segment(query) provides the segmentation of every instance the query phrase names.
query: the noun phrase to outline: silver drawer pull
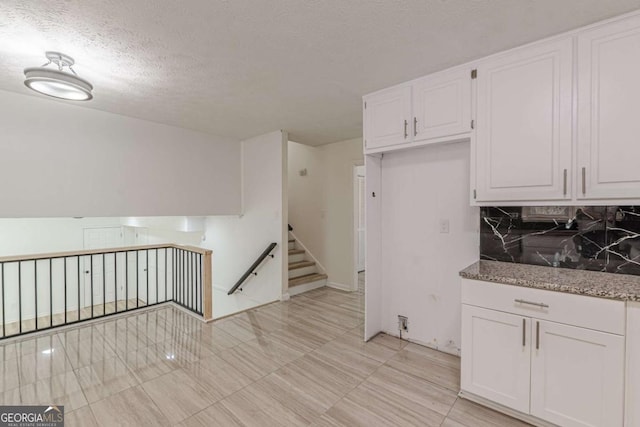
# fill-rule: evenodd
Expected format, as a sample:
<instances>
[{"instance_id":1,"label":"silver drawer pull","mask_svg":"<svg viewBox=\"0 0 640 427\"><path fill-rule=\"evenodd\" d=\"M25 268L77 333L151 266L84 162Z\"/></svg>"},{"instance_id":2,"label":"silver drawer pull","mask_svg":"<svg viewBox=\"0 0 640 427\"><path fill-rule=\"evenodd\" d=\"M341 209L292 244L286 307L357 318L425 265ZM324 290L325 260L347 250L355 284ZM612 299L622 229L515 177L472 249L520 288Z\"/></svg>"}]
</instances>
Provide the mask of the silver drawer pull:
<instances>
[{"instance_id":1,"label":"silver drawer pull","mask_svg":"<svg viewBox=\"0 0 640 427\"><path fill-rule=\"evenodd\" d=\"M549 305L542 303L540 303L532 302L520 299L515 299L514 301L517 303L531 305L536 306L542 308L549 308Z\"/></svg>"}]
</instances>

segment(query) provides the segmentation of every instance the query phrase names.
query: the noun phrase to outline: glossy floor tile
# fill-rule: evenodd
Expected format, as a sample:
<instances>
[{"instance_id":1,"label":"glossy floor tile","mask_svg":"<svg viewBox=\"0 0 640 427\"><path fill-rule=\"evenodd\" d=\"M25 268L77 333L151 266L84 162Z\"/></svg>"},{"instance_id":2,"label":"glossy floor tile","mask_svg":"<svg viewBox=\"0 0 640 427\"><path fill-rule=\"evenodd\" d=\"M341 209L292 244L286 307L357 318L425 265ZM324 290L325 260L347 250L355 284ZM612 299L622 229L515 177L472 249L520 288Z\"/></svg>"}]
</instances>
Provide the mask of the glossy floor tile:
<instances>
[{"instance_id":1,"label":"glossy floor tile","mask_svg":"<svg viewBox=\"0 0 640 427\"><path fill-rule=\"evenodd\" d=\"M205 426L399 426L478 427L522 426L526 424L457 397L460 372L459 358L382 334L367 342L363 342L364 300L364 282L362 274L358 291L348 293L328 288L317 289L294 297L289 301L262 307L208 324L173 306L158 306L152 309L50 332L37 336L0 342L0 404L59 404L64 406L68 426L156 425Z\"/></svg>"}]
</instances>

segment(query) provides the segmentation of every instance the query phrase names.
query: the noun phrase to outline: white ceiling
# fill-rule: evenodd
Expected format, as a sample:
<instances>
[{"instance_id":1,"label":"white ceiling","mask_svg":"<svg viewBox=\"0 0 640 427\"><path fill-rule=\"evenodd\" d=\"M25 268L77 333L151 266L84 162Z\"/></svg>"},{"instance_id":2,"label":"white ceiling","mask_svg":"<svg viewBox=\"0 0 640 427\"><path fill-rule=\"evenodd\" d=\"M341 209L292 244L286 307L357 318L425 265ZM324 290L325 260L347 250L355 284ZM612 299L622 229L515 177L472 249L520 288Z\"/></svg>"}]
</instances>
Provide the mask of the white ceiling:
<instances>
[{"instance_id":1,"label":"white ceiling","mask_svg":"<svg viewBox=\"0 0 640 427\"><path fill-rule=\"evenodd\" d=\"M550 35L639 8L640 0L182 0L38 0L0 0L0 89L30 94L23 84L22 68L44 64L44 50L59 50L76 58L78 74L95 84L94 100L83 106L236 138L246 138L277 129L289 130L290 139L313 146L361 136L361 96L369 92Z\"/></svg>"}]
</instances>

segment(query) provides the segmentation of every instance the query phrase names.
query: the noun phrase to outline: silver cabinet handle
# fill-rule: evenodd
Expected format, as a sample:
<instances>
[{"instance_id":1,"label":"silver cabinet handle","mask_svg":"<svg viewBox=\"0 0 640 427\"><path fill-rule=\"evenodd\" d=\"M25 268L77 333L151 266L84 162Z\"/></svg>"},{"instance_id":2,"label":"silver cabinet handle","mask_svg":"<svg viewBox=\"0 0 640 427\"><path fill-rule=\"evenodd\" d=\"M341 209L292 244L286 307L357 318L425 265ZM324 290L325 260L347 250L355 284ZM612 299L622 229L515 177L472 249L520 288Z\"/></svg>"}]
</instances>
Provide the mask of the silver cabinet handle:
<instances>
[{"instance_id":1,"label":"silver cabinet handle","mask_svg":"<svg viewBox=\"0 0 640 427\"><path fill-rule=\"evenodd\" d=\"M523 318L522 336L522 346L525 347L526 345L526 320L527 319Z\"/></svg>"},{"instance_id":2,"label":"silver cabinet handle","mask_svg":"<svg viewBox=\"0 0 640 427\"><path fill-rule=\"evenodd\" d=\"M417 136L417 117L414 117L414 136Z\"/></svg>"},{"instance_id":3,"label":"silver cabinet handle","mask_svg":"<svg viewBox=\"0 0 640 427\"><path fill-rule=\"evenodd\" d=\"M536 306L542 308L549 308L549 305L542 303L533 302L520 299L515 299L514 302L522 304L531 305Z\"/></svg>"},{"instance_id":4,"label":"silver cabinet handle","mask_svg":"<svg viewBox=\"0 0 640 427\"><path fill-rule=\"evenodd\" d=\"M536 323L536 350L539 350L540 332L540 323L538 320Z\"/></svg>"},{"instance_id":5,"label":"silver cabinet handle","mask_svg":"<svg viewBox=\"0 0 640 427\"><path fill-rule=\"evenodd\" d=\"M404 120L404 138L406 139L408 136L407 128L408 124L407 120Z\"/></svg>"},{"instance_id":6,"label":"silver cabinet handle","mask_svg":"<svg viewBox=\"0 0 640 427\"><path fill-rule=\"evenodd\" d=\"M582 194L585 195L586 193L586 167L582 167Z\"/></svg>"},{"instance_id":7,"label":"silver cabinet handle","mask_svg":"<svg viewBox=\"0 0 640 427\"><path fill-rule=\"evenodd\" d=\"M564 175L563 194L564 195L566 196L567 192L567 169L564 169L563 174Z\"/></svg>"}]
</instances>

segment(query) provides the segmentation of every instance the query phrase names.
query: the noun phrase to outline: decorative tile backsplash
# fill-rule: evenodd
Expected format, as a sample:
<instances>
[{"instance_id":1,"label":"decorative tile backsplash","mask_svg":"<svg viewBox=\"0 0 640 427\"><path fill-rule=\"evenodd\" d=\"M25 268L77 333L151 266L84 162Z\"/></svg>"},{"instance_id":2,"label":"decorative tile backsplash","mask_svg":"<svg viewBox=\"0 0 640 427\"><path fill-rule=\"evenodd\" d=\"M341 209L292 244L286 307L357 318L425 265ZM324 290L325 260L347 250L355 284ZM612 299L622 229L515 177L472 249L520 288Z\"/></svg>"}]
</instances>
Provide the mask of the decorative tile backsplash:
<instances>
[{"instance_id":1,"label":"decorative tile backsplash","mask_svg":"<svg viewBox=\"0 0 640 427\"><path fill-rule=\"evenodd\" d=\"M611 272L616 273L640 275L640 206L559 207L555 206L544 207L485 207L481 209L481 227L480 250L481 259L579 269Z\"/></svg>"}]
</instances>

